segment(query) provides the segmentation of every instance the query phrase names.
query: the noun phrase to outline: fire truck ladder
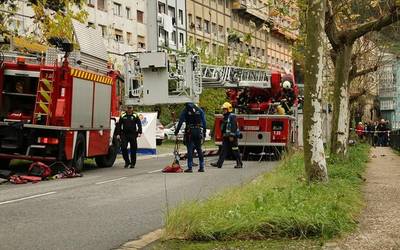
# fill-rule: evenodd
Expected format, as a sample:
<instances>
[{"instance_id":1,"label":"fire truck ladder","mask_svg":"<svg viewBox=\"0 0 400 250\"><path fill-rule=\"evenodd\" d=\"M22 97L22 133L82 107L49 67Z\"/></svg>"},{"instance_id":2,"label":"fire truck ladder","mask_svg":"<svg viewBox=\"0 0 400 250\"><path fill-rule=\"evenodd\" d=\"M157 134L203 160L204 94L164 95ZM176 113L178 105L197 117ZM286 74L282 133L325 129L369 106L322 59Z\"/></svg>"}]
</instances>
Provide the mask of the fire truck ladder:
<instances>
[{"instance_id":1,"label":"fire truck ladder","mask_svg":"<svg viewBox=\"0 0 400 250\"><path fill-rule=\"evenodd\" d=\"M53 87L53 83L55 76L55 69L43 69L43 67L40 71L40 76L37 89L36 101L35 104L33 124L49 125L51 116L51 108Z\"/></svg>"},{"instance_id":2,"label":"fire truck ladder","mask_svg":"<svg viewBox=\"0 0 400 250\"><path fill-rule=\"evenodd\" d=\"M208 87L216 87L227 88L244 87L271 88L271 82L270 80L271 76L270 72L266 70L256 69L244 68L228 66L202 65L202 80L203 86Z\"/></svg>"}]
</instances>

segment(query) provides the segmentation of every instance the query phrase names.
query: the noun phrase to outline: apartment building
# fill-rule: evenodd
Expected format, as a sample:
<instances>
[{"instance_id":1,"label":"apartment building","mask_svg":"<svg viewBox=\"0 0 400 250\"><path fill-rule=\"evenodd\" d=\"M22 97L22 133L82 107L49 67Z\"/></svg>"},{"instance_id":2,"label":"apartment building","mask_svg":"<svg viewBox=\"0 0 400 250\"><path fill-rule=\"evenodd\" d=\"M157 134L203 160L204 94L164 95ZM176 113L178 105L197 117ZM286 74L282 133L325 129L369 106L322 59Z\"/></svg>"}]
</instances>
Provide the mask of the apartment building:
<instances>
[{"instance_id":1,"label":"apartment building","mask_svg":"<svg viewBox=\"0 0 400 250\"><path fill-rule=\"evenodd\" d=\"M99 30L103 36L108 53L114 64L119 69L123 69L123 54L128 51L142 51L146 50L146 37L147 33L146 26L146 0L87 0L87 5L86 9L89 14L87 22L88 22L88 26Z\"/></svg>"},{"instance_id":2,"label":"apartment building","mask_svg":"<svg viewBox=\"0 0 400 250\"><path fill-rule=\"evenodd\" d=\"M158 39L154 37L157 49L161 49L168 48L174 50L182 51L185 50L186 44L186 0L149 0L147 4L154 4L153 8L148 7L148 13L149 17L157 20L157 27ZM149 36L153 36L150 33L155 31L149 31L149 32Z\"/></svg>"},{"instance_id":3,"label":"apartment building","mask_svg":"<svg viewBox=\"0 0 400 250\"><path fill-rule=\"evenodd\" d=\"M379 77L379 98L381 117L386 120L389 120L391 125L392 129L400 129L400 60L395 55L386 53L383 60L388 63L381 67L378 73Z\"/></svg>"},{"instance_id":4,"label":"apartment building","mask_svg":"<svg viewBox=\"0 0 400 250\"><path fill-rule=\"evenodd\" d=\"M292 73L293 67L291 45L299 33L293 32L289 29L295 17L298 13L298 9L294 7L289 8L289 17L283 17L276 15L275 17L270 14L275 9L269 6L269 1L265 0L187 0L187 12L188 26L187 30L189 42L198 48L205 47L207 53L213 55L217 55L221 50L227 52L231 63L238 54L246 52L249 56L247 63L262 67L268 66L271 70L286 70ZM228 36L233 33L241 35L242 39L238 42L228 44ZM247 34L251 34L251 38L244 42L243 38Z\"/></svg>"}]
</instances>

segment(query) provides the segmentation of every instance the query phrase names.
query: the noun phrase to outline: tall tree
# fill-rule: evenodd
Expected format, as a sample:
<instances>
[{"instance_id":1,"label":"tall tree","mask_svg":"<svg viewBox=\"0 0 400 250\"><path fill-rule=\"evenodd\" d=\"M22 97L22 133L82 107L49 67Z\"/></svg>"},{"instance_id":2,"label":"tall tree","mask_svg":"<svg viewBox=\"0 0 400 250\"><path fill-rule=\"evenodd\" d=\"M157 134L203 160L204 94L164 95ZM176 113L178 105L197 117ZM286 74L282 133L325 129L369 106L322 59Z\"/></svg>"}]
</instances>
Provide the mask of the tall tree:
<instances>
[{"instance_id":1,"label":"tall tree","mask_svg":"<svg viewBox=\"0 0 400 250\"><path fill-rule=\"evenodd\" d=\"M325 8L325 0L307 0L306 29L306 45L305 49L306 53L305 60L305 95L303 128L304 146L305 169L309 181L328 181L328 176L324 149L322 137L322 124L321 115L322 107L321 103L322 95L323 80L322 76L323 72L323 59L324 51L323 47Z\"/></svg>"},{"instance_id":2,"label":"tall tree","mask_svg":"<svg viewBox=\"0 0 400 250\"><path fill-rule=\"evenodd\" d=\"M334 154L345 155L347 151L347 143L349 135L349 88L350 82L349 75L358 75L357 71L350 74L353 50L353 47L356 40L373 31L378 31L385 27L398 21L400 16L400 0L390 0L381 2L376 0L361 1L359 0L329 0L326 10L325 31L332 47L332 58L335 69L333 113L333 119L331 139L331 152ZM370 15L368 18L365 13Z\"/></svg>"}]
</instances>

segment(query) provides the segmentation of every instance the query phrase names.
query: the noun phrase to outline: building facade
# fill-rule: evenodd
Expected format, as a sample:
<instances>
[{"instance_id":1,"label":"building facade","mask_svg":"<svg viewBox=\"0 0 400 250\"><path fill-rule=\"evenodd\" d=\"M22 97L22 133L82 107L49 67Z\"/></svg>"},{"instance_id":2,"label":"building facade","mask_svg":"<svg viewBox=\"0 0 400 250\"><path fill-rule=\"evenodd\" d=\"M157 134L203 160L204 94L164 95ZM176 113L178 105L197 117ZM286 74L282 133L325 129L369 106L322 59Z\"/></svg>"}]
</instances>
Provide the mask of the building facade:
<instances>
[{"instance_id":1,"label":"building facade","mask_svg":"<svg viewBox=\"0 0 400 250\"><path fill-rule=\"evenodd\" d=\"M86 9L89 14L87 21L88 26L97 29L101 32L103 38L110 58L114 64L119 69L123 69L123 53L130 51L146 51L146 37L147 33L146 26L146 0L87 0L87 5Z\"/></svg>"},{"instance_id":2,"label":"building facade","mask_svg":"<svg viewBox=\"0 0 400 250\"><path fill-rule=\"evenodd\" d=\"M245 53L248 55L247 64L251 64L262 68L267 66L271 70L287 71L292 72L293 68L292 50L291 49L292 42L298 34L289 30L293 22L293 17L283 17L279 15L273 15L275 9L269 5L269 1L261 0L187 0L187 28L188 40L191 45L199 49L204 47L207 55L219 56L223 50L229 57L228 63L234 61L234 58L241 54ZM229 36L236 33L242 38L234 42L228 42ZM298 9L294 7L289 8L290 16L294 16L298 15Z\"/></svg>"},{"instance_id":3,"label":"building facade","mask_svg":"<svg viewBox=\"0 0 400 250\"><path fill-rule=\"evenodd\" d=\"M389 121L392 129L400 129L400 60L395 55L389 54L385 54L383 61L390 62L381 67L379 71L379 102L380 106L381 118Z\"/></svg>"}]
</instances>

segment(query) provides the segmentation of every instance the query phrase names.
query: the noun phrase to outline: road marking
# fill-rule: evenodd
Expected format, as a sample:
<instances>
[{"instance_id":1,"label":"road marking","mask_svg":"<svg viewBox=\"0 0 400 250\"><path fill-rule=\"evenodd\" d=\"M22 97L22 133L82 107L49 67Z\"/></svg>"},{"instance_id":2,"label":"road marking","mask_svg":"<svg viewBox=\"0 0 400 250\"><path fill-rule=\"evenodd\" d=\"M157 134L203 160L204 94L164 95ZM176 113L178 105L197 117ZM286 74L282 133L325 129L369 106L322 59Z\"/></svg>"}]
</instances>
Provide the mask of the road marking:
<instances>
[{"instance_id":1,"label":"road marking","mask_svg":"<svg viewBox=\"0 0 400 250\"><path fill-rule=\"evenodd\" d=\"M108 183L117 181L122 180L128 178L126 177L122 177L120 178L115 179L99 182L97 182L96 185L98 185Z\"/></svg>"},{"instance_id":2,"label":"road marking","mask_svg":"<svg viewBox=\"0 0 400 250\"><path fill-rule=\"evenodd\" d=\"M57 192L49 192L47 193L39 194L31 196L21 198L12 200L4 201L5 202L0 202L0 205L12 203L25 200L36 198L49 195L55 194Z\"/></svg>"},{"instance_id":3,"label":"road marking","mask_svg":"<svg viewBox=\"0 0 400 250\"><path fill-rule=\"evenodd\" d=\"M160 170L156 170L148 172L148 174L159 172L160 172L164 169L158 169Z\"/></svg>"}]
</instances>

